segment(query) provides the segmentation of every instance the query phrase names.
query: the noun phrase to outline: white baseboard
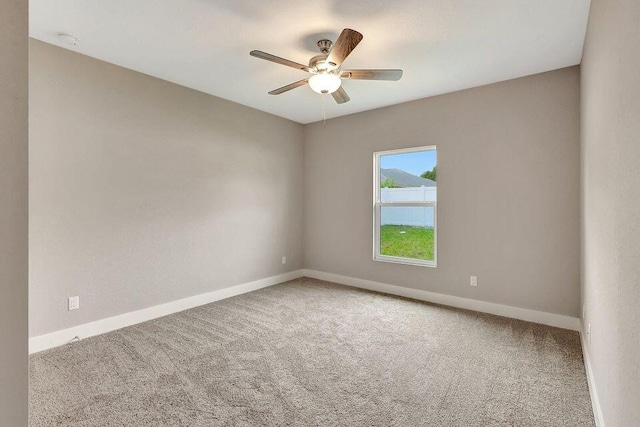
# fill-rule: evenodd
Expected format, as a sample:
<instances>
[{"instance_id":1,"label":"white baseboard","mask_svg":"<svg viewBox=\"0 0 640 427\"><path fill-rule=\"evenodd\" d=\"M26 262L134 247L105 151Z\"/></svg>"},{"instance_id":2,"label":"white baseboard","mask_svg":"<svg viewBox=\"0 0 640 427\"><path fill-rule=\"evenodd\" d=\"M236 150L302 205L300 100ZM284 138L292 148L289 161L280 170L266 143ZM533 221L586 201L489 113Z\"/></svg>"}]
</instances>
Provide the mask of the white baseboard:
<instances>
[{"instance_id":1,"label":"white baseboard","mask_svg":"<svg viewBox=\"0 0 640 427\"><path fill-rule=\"evenodd\" d=\"M304 270L297 270L275 276L218 290L204 294L194 296L147 308L115 316L38 336L29 339L29 353L31 354L62 345L70 342L77 336L82 339L94 336L157 318L188 309L267 287L280 283L302 277Z\"/></svg>"},{"instance_id":2,"label":"white baseboard","mask_svg":"<svg viewBox=\"0 0 640 427\"><path fill-rule=\"evenodd\" d=\"M346 285L390 294L460 308L533 322L576 331L580 331L580 319L575 317L498 304L410 288L393 285L313 270L303 269L304 276Z\"/></svg>"},{"instance_id":3,"label":"white baseboard","mask_svg":"<svg viewBox=\"0 0 640 427\"><path fill-rule=\"evenodd\" d=\"M594 416L596 427L604 427L605 425L601 410L601 409L596 386L588 351L587 344L585 340L585 335L583 328L580 333L584 363L591 399Z\"/></svg>"}]
</instances>

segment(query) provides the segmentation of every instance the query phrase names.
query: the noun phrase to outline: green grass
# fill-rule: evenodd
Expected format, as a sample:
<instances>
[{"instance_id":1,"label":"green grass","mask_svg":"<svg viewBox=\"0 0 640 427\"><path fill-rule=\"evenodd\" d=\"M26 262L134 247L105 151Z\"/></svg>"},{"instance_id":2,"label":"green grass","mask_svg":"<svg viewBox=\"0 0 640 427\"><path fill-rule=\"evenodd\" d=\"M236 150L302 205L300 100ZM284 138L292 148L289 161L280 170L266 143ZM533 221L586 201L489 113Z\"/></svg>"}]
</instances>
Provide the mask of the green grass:
<instances>
[{"instance_id":1,"label":"green grass","mask_svg":"<svg viewBox=\"0 0 640 427\"><path fill-rule=\"evenodd\" d=\"M434 261L434 228L391 225L381 226L380 241L380 249L381 255L409 258Z\"/></svg>"}]
</instances>

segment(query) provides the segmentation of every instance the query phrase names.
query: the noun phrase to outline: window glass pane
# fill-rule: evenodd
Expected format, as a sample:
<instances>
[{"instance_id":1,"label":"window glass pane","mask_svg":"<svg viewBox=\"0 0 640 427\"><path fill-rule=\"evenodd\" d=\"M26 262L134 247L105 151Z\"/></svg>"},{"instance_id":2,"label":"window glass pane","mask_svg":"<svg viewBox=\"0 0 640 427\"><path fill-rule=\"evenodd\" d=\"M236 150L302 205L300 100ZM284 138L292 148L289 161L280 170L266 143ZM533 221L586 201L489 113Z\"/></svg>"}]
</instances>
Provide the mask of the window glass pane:
<instances>
[{"instance_id":1,"label":"window glass pane","mask_svg":"<svg viewBox=\"0 0 640 427\"><path fill-rule=\"evenodd\" d=\"M433 261L435 244L434 231L435 208L430 206L426 207L394 207L382 206L380 213L380 254L386 256L409 258L422 260Z\"/></svg>"},{"instance_id":2,"label":"window glass pane","mask_svg":"<svg viewBox=\"0 0 640 427\"><path fill-rule=\"evenodd\" d=\"M380 157L379 181L380 185L380 202L411 202L436 201L437 194L436 179L436 149L416 152L384 155Z\"/></svg>"}]
</instances>

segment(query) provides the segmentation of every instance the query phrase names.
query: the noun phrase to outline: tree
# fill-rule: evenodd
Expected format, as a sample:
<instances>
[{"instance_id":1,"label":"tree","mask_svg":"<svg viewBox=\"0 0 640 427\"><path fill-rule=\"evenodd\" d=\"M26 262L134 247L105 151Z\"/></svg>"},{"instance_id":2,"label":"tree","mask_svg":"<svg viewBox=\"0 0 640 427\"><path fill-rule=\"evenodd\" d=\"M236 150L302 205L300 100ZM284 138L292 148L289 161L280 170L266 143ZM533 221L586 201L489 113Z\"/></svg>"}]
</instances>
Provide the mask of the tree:
<instances>
[{"instance_id":1,"label":"tree","mask_svg":"<svg viewBox=\"0 0 640 427\"><path fill-rule=\"evenodd\" d=\"M381 188L399 188L399 187L395 181L396 180L394 180L390 178L386 178L384 182L381 183Z\"/></svg>"},{"instance_id":2,"label":"tree","mask_svg":"<svg viewBox=\"0 0 640 427\"><path fill-rule=\"evenodd\" d=\"M428 171L426 171L422 174L421 175L422 178L429 179L433 181L437 181L436 177L437 173L437 169L436 171L437 166L434 166L432 170Z\"/></svg>"}]
</instances>

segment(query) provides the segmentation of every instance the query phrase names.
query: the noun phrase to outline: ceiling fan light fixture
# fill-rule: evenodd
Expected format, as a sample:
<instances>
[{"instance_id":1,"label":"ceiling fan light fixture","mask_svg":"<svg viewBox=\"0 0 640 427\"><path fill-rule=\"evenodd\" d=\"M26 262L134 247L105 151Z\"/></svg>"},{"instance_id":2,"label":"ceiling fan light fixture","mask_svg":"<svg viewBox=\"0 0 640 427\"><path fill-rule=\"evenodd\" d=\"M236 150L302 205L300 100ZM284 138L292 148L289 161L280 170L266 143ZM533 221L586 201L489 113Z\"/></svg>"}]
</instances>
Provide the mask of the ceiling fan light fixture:
<instances>
[{"instance_id":1,"label":"ceiling fan light fixture","mask_svg":"<svg viewBox=\"0 0 640 427\"><path fill-rule=\"evenodd\" d=\"M334 74L326 73L319 73L311 77L308 82L311 89L317 93L322 94L330 94L338 90L341 84L341 80L340 77Z\"/></svg>"}]
</instances>

